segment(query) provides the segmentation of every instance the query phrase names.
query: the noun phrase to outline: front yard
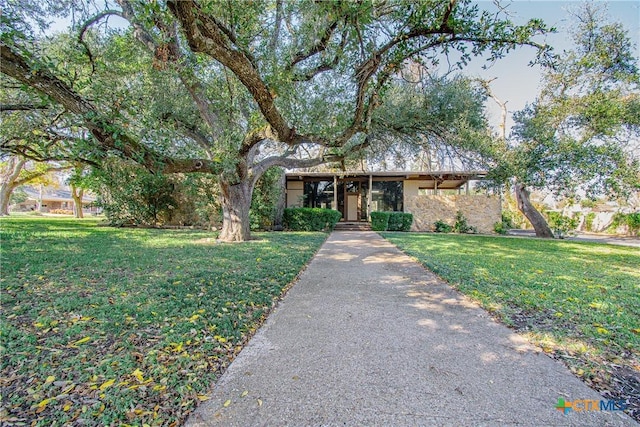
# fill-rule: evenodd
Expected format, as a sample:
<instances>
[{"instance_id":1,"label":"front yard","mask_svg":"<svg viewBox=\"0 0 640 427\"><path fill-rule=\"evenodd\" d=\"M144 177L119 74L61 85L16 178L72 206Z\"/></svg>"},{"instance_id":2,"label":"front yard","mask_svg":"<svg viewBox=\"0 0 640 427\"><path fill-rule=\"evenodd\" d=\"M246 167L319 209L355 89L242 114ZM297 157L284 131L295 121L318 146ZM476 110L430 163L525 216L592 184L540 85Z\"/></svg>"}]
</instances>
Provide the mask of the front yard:
<instances>
[{"instance_id":1,"label":"front yard","mask_svg":"<svg viewBox=\"0 0 640 427\"><path fill-rule=\"evenodd\" d=\"M631 414L640 421L640 250L636 248L568 241L478 236L407 233L381 233L386 238L465 294L477 301L503 323L526 335L547 353L564 361L574 373L605 395L618 399L627 399Z\"/></svg>"},{"instance_id":2,"label":"front yard","mask_svg":"<svg viewBox=\"0 0 640 427\"><path fill-rule=\"evenodd\" d=\"M25 217L1 220L2 256L0 336L2 404L0 423L6 425L21 423L40 425L179 425L200 401L206 400L208 389L260 324L272 306L327 237L325 233L257 233L256 240L243 244L218 244L213 233L188 230L124 229L97 227L97 220L83 220Z\"/></svg>"}]
</instances>

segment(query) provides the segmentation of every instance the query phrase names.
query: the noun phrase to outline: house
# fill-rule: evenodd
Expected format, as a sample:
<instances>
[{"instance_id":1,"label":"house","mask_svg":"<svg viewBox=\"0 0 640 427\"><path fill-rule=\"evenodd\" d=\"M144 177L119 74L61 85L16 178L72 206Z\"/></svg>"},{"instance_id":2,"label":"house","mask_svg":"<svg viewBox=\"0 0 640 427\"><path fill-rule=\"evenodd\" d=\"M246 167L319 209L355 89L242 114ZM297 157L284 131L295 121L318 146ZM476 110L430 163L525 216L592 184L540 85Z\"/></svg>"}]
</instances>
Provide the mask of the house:
<instances>
[{"instance_id":1,"label":"house","mask_svg":"<svg viewBox=\"0 0 640 427\"><path fill-rule=\"evenodd\" d=\"M291 172L286 174L286 207L317 207L339 210L342 214L342 221L349 222L368 221L370 212L379 211L399 211L412 213L414 217L412 231L431 231L435 221L440 220L453 224L458 210L464 214L470 225L477 227L478 231L485 233L492 233L494 224L501 220L501 203L499 197L485 194L471 194L470 182L484 179L487 173L483 171L459 172L432 172Z\"/></svg>"},{"instance_id":2,"label":"house","mask_svg":"<svg viewBox=\"0 0 640 427\"><path fill-rule=\"evenodd\" d=\"M39 200L41 204L40 211L46 213L53 213L63 211L73 212L74 206L74 201L70 190L66 189L56 189L49 187L41 187L24 186L19 188L26 194L27 199L12 206L11 210L15 212L22 212L37 211ZM97 208L91 206L96 200L96 196L84 193L82 202L84 213L97 213Z\"/></svg>"}]
</instances>

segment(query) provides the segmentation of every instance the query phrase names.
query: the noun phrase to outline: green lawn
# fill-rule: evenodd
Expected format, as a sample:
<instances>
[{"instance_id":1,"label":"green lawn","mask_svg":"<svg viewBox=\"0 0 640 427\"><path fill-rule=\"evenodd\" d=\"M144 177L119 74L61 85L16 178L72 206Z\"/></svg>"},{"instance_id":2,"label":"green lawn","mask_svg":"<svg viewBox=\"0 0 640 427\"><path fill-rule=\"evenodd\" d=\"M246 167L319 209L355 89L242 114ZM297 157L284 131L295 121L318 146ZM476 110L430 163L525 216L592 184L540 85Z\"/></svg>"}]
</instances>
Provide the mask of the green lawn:
<instances>
[{"instance_id":1,"label":"green lawn","mask_svg":"<svg viewBox=\"0 0 640 427\"><path fill-rule=\"evenodd\" d=\"M325 233L256 233L257 240L242 244L218 244L210 232L188 230L118 229L97 226L97 221L22 217L1 220L1 300L2 406L0 421L33 423L37 425L171 425L182 420L201 401L207 399L207 390L262 321L268 311L327 237Z\"/></svg>"},{"instance_id":2,"label":"green lawn","mask_svg":"<svg viewBox=\"0 0 640 427\"><path fill-rule=\"evenodd\" d=\"M386 238L465 294L476 300L504 323L526 334L547 352L564 360L575 373L600 390L607 390L619 398L630 399L634 413L640 416L640 264L640 250L636 248L569 241L459 235L404 233L381 233Z\"/></svg>"}]
</instances>

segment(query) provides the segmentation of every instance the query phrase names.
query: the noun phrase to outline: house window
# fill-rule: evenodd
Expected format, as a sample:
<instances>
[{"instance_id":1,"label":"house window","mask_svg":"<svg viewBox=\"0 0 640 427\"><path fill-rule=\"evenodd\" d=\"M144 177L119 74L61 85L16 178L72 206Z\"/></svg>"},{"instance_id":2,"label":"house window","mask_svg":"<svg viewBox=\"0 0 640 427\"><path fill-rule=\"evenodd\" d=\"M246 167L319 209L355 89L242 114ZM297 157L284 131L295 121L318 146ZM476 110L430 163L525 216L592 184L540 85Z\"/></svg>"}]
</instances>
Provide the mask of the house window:
<instances>
[{"instance_id":1,"label":"house window","mask_svg":"<svg viewBox=\"0 0 640 427\"><path fill-rule=\"evenodd\" d=\"M334 185L333 181L317 181L313 182L304 182L304 207L332 209L334 195Z\"/></svg>"},{"instance_id":2,"label":"house window","mask_svg":"<svg viewBox=\"0 0 640 427\"><path fill-rule=\"evenodd\" d=\"M403 211L403 181L374 181L372 184L372 211Z\"/></svg>"}]
</instances>

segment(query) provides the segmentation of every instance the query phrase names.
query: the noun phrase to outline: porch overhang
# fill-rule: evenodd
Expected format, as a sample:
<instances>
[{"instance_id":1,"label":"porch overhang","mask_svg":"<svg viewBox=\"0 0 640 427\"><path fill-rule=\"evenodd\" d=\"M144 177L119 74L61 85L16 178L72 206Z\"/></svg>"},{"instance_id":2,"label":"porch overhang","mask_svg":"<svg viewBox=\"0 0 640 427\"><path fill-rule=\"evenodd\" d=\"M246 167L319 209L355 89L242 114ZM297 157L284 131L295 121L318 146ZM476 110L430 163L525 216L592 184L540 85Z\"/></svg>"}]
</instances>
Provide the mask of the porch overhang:
<instances>
[{"instance_id":1,"label":"porch overhang","mask_svg":"<svg viewBox=\"0 0 640 427\"><path fill-rule=\"evenodd\" d=\"M421 181L420 188L437 190L454 190L459 189L470 181L486 179L487 171L470 171L464 172L442 171L429 172L405 171L367 172L347 171L343 172L291 172L286 174L287 181L318 181L339 179L360 180L367 180L372 179L376 181Z\"/></svg>"}]
</instances>

